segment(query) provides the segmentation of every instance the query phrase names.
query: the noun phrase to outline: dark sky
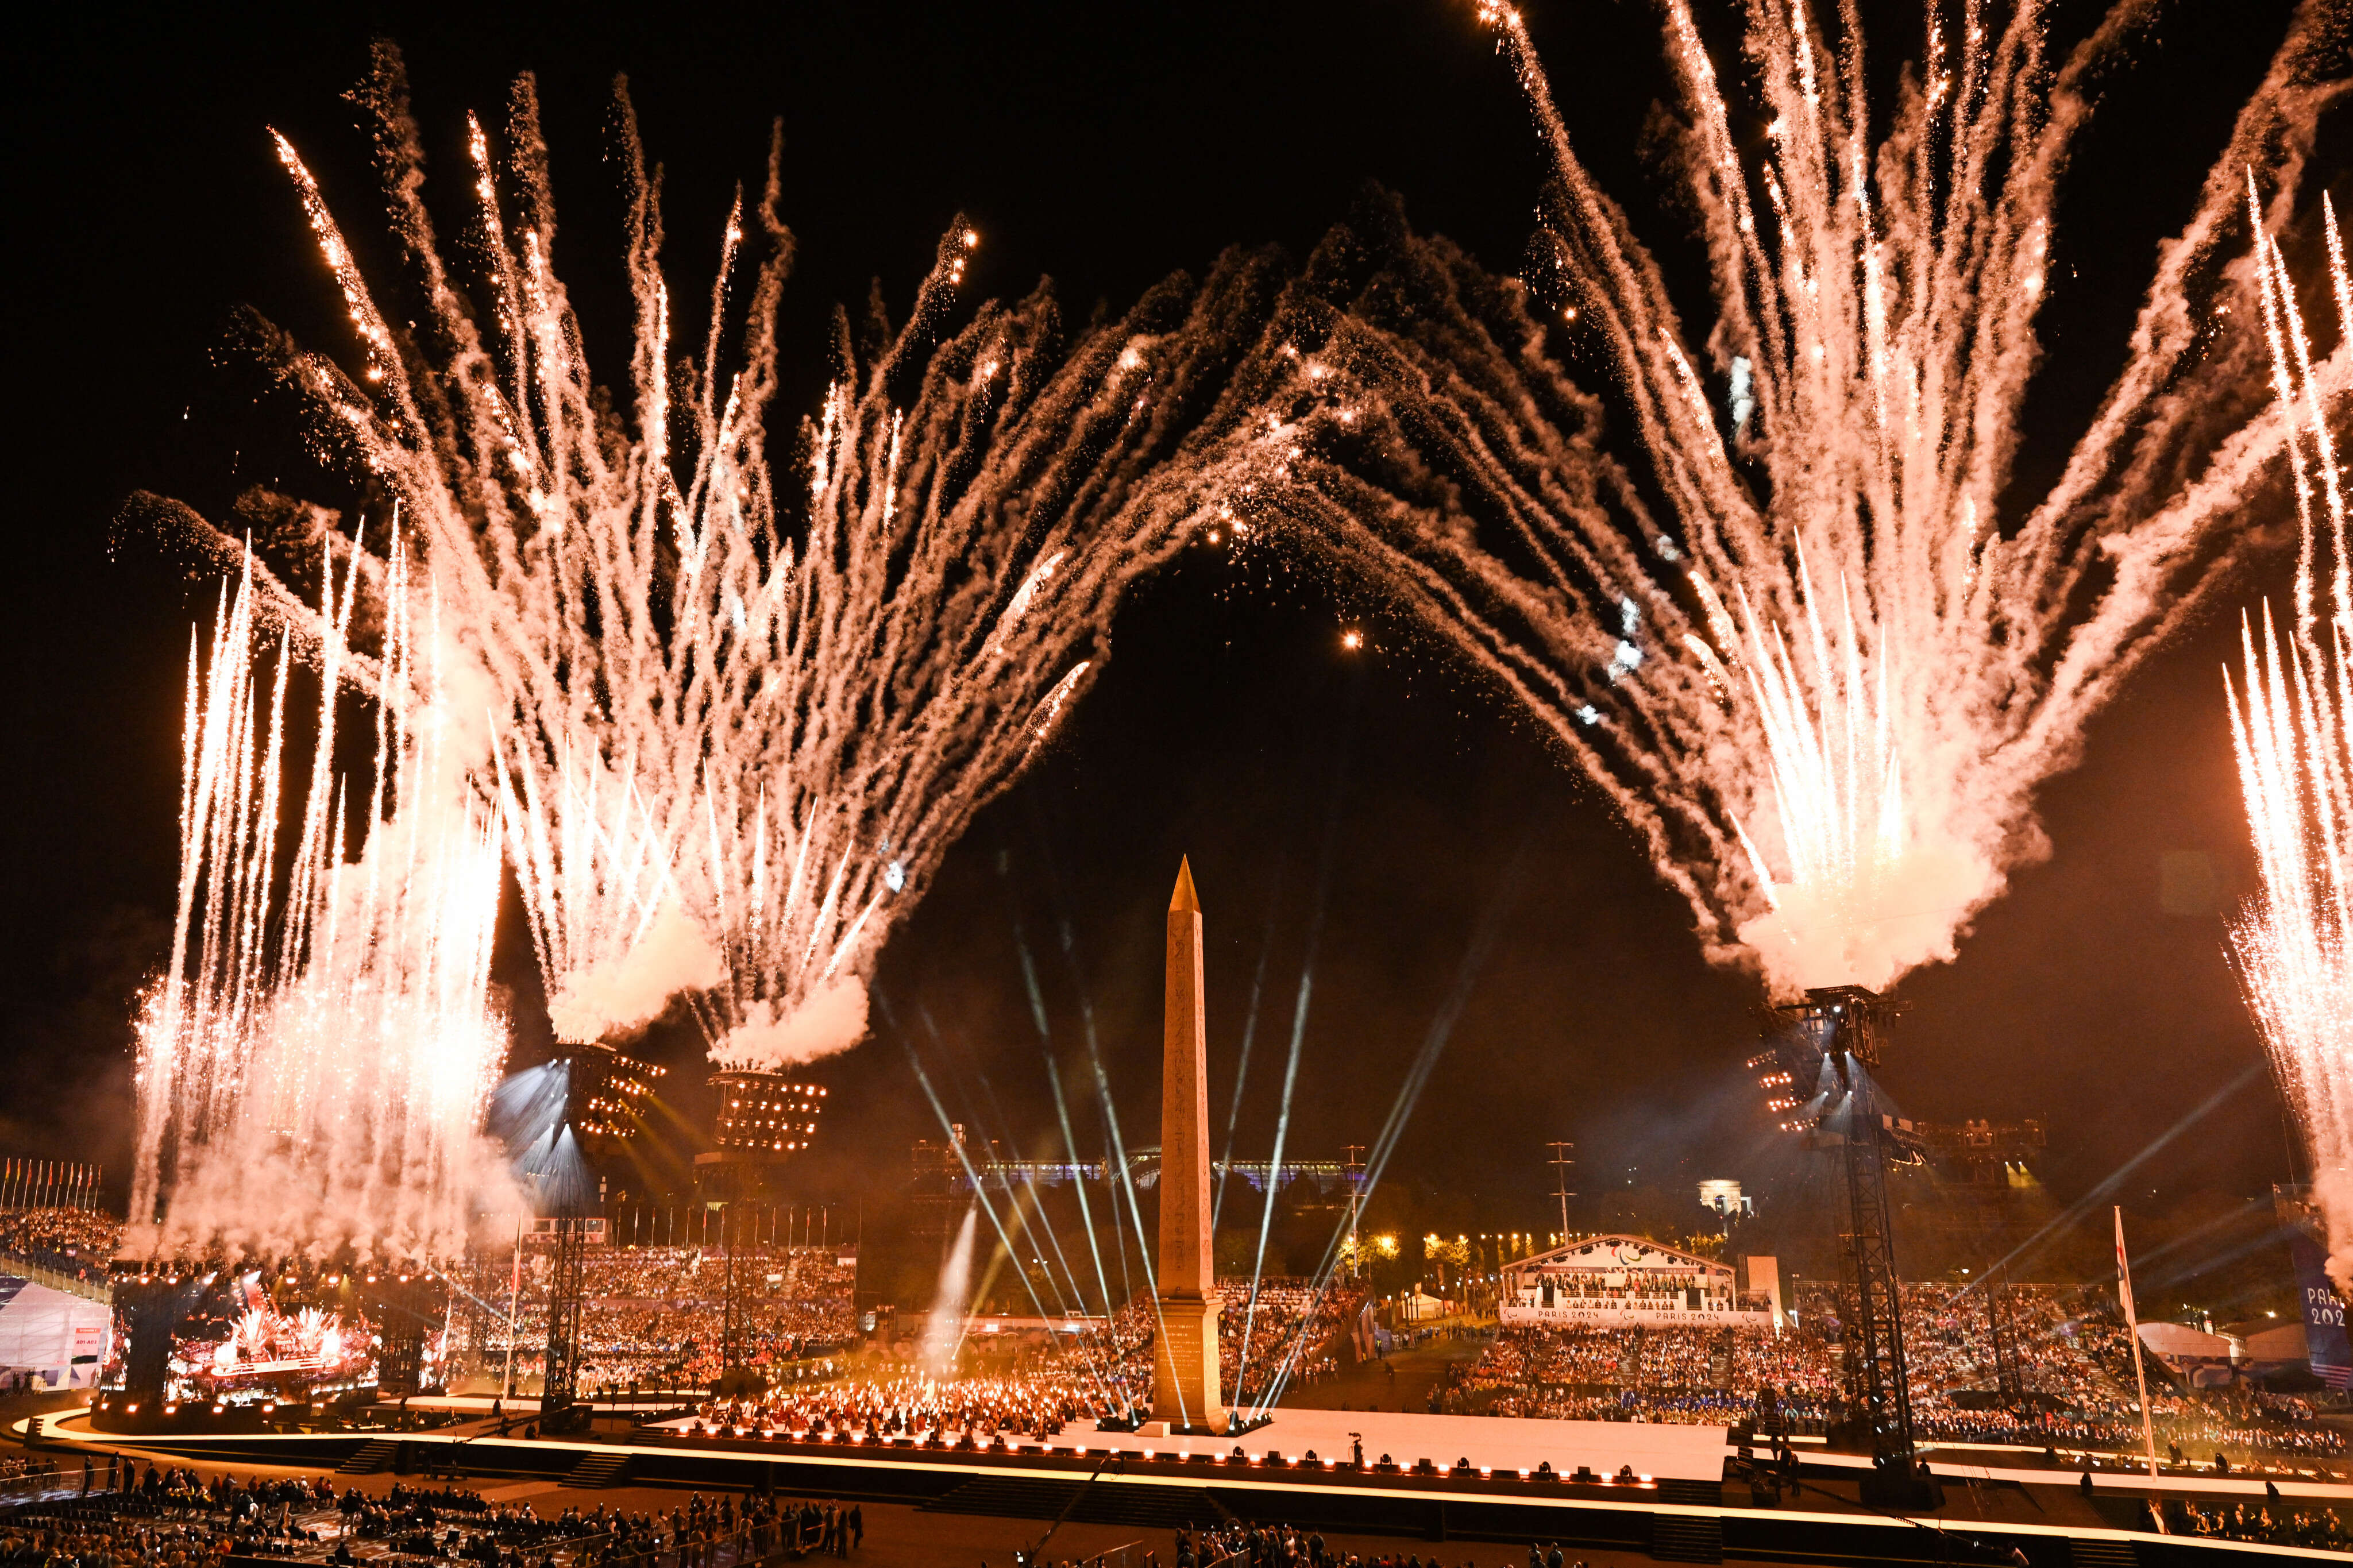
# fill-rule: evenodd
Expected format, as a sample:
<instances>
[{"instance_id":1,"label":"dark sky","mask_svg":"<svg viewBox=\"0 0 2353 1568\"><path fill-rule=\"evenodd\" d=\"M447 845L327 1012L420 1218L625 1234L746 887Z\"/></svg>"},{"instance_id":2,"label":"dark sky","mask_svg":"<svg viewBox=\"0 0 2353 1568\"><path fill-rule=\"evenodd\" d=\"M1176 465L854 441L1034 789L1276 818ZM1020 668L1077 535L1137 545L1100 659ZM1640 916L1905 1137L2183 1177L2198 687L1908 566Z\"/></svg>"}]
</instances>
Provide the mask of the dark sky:
<instances>
[{"instance_id":1,"label":"dark sky","mask_svg":"<svg viewBox=\"0 0 2353 1568\"><path fill-rule=\"evenodd\" d=\"M650 153L666 164L673 279L698 293L730 187L756 175L772 115L787 132L786 214L801 242L790 317L797 349L813 349L827 310L878 275L900 303L959 208L985 235L977 287L1009 293L1050 272L1080 310L1243 241L1305 249L1368 179L1402 192L1415 218L1508 271L1522 255L1540 169L1524 111L1466 2L1258 5L640 7L621 17L338 5L273 19L50 6L15 43L6 145L11 548L0 625L13 693L1 781L0 1142L13 1152L124 1159L129 994L168 937L181 681L190 619L211 594L135 549L109 552L108 521L134 487L180 495L216 516L243 484L296 480L227 335L239 303L338 346L333 298L266 142L271 125L297 142L364 247L375 206L347 89L378 30L404 45L438 168L453 171L464 110L496 113L513 71L540 72L574 294L614 307L617 214L600 132L613 73L628 73ZM1546 1139L1579 1139L1592 1180L1748 1173L1753 986L1700 963L1681 906L1532 729L1405 638L1344 657L1337 608L1314 577L1274 561L1238 567L1200 554L1147 587L1123 617L1111 666L1045 765L987 813L884 958L880 984L956 1113L1027 1139L1053 1125L1016 929L1030 946L1057 1050L1076 1068L1083 998L1134 1141L1152 1139L1162 910L1179 853L1190 854L1211 933L1213 1104L1222 1120L1255 971L1268 956L1242 1144L1270 1140L1305 949L1323 921L1290 1140L1307 1154L1375 1138L1433 1028L1445 1041L1398 1160L1534 1218ZM1891 1087L1917 1116L2047 1116L2059 1188L2085 1187L2261 1058L2223 958L2221 907L2169 914L2159 900L2165 856L2207 856L2224 900L2250 886L2218 675L2241 605L2279 575L2271 563L2147 668L2042 799L2052 852L1978 921L1956 965L1915 975ZM2029 418L2028 469L2048 468L2110 375L2157 239L2179 223L2282 23L2275 8L2175 6L2105 103L2074 164L2044 335L2053 358ZM1552 0L1531 7L1536 39L1587 155L1680 266L1679 231L1638 151L1642 118L1664 85L1648 5ZM827 1074L836 1091L819 1181L839 1191L893 1176L931 1115L888 1028ZM2259 1076L2159 1161L2151 1187L2252 1193L2286 1173L2277 1097ZM1914 47L1912 8L1887 6L1873 42L1882 65ZM1450 1031L1438 1025L1475 944L1482 957ZM687 1077L693 1044L678 1030L654 1038Z\"/></svg>"}]
</instances>

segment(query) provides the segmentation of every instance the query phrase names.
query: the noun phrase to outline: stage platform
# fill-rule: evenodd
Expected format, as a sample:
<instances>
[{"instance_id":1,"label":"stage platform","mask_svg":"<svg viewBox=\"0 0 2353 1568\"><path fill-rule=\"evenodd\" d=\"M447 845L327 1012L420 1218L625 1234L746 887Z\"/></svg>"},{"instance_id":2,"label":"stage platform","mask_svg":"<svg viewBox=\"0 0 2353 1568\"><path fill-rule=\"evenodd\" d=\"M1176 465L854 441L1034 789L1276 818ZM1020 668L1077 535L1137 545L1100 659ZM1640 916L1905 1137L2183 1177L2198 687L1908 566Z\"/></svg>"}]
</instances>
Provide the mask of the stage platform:
<instances>
[{"instance_id":1,"label":"stage platform","mask_svg":"<svg viewBox=\"0 0 2353 1568\"><path fill-rule=\"evenodd\" d=\"M1182 1462L1202 1455L1229 1460L1237 1447L1262 1466L1271 1450L1298 1468L1312 1451L1320 1466L1348 1464L1360 1436L1367 1467L1387 1460L1407 1472L1425 1462L1443 1473L1462 1466L1488 1476L1519 1477L1546 1467L1565 1477L1582 1469L1607 1479L1630 1467L1641 1483L1666 1479L1719 1483L1728 1450L1725 1426L1510 1418L1278 1407L1268 1423L1236 1437L1166 1436L1095 1430L1091 1423L1075 1424L1041 1447L1060 1454L1177 1456ZM688 1417L648 1428L686 1437L693 1422Z\"/></svg>"},{"instance_id":2,"label":"stage platform","mask_svg":"<svg viewBox=\"0 0 2353 1568\"><path fill-rule=\"evenodd\" d=\"M782 1494L910 1505L920 1512L1120 1523L1152 1531L1231 1517L1424 1541L1556 1542L1567 1553L1633 1552L1687 1562L1752 1559L1824 1563L2000 1561L2016 1549L2033 1568L2068 1568L2087 1562L2189 1568L2295 1552L2155 1535L2137 1527L2142 1493L2127 1478L2103 1476L2087 1497L2068 1471L2010 1479L1979 1465L1973 1478L1939 1465L1949 1495L1943 1510L1909 1518L1879 1514L1855 1502L1849 1457L1807 1453L1805 1494L1782 1507L1748 1507L1746 1488L1725 1485L1724 1429L1642 1424L1550 1422L1298 1409L1238 1439L1189 1439L1068 1429L1051 1443L935 1448L905 1439L691 1435L668 1424L575 1438L525 1438L476 1420L430 1432L105 1434L90 1429L83 1412L58 1413L33 1437L78 1469L77 1449L116 1448L191 1460L464 1479L474 1489L587 1508L599 1487L773 1489ZM1349 1432L1363 1432L1368 1468L1349 1466ZM1621 1465L1650 1480L1609 1481ZM1387 1451L1398 1468L1373 1468ZM2282 1486L2299 1503L2306 1487Z\"/></svg>"}]
</instances>

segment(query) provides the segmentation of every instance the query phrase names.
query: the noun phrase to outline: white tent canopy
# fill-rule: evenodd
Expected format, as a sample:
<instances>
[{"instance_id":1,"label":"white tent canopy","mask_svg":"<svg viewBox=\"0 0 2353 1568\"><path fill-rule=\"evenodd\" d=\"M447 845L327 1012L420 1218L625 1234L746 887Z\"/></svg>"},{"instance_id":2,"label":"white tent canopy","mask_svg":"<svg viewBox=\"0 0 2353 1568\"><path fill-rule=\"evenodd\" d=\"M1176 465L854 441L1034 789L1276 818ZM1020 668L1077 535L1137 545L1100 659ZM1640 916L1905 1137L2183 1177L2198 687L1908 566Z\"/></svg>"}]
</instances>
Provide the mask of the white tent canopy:
<instances>
[{"instance_id":1,"label":"white tent canopy","mask_svg":"<svg viewBox=\"0 0 2353 1568\"><path fill-rule=\"evenodd\" d=\"M95 1382L103 1355L109 1323L108 1309L96 1302L14 1277L0 1274L0 1376L30 1372L49 1387L89 1386Z\"/></svg>"}]
</instances>

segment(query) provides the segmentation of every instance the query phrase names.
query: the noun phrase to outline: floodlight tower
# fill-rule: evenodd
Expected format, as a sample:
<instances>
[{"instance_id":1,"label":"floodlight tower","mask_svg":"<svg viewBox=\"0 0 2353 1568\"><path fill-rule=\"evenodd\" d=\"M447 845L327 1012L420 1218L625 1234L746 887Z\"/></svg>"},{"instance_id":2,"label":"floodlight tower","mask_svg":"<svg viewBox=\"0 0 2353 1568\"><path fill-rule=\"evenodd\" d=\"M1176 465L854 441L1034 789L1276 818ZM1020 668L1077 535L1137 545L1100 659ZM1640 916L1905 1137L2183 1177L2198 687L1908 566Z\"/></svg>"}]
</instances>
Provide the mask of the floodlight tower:
<instances>
[{"instance_id":1,"label":"floodlight tower","mask_svg":"<svg viewBox=\"0 0 2353 1568\"><path fill-rule=\"evenodd\" d=\"M601 1193L593 1200L586 1190L586 1171L576 1166L581 1127L593 1119L592 1102L607 1078L609 1050L593 1043L578 1046L563 1064L565 1079L561 1121L549 1141L551 1155L548 1168L538 1174L541 1216L549 1224L552 1250L545 1366L541 1402L541 1430L552 1432L585 1427L587 1412L578 1406L586 1247L594 1219L602 1213Z\"/></svg>"},{"instance_id":2,"label":"floodlight tower","mask_svg":"<svg viewBox=\"0 0 2353 1568\"><path fill-rule=\"evenodd\" d=\"M1810 989L1802 1002L1782 1009L1810 1054L1819 1054L1820 1085L1833 1099L1812 1129L1815 1145L1840 1151L1845 1202L1840 1296L1848 1409L1866 1425L1874 1470L1863 1482L1864 1501L1900 1507L1926 1506L1936 1488L1920 1477L1903 1333L1900 1289L1894 1264L1886 1186L1886 1164L1903 1142L1893 1118L1877 1107L1873 1076L1888 1043L1896 1008L1891 1002L1861 986Z\"/></svg>"}]
</instances>

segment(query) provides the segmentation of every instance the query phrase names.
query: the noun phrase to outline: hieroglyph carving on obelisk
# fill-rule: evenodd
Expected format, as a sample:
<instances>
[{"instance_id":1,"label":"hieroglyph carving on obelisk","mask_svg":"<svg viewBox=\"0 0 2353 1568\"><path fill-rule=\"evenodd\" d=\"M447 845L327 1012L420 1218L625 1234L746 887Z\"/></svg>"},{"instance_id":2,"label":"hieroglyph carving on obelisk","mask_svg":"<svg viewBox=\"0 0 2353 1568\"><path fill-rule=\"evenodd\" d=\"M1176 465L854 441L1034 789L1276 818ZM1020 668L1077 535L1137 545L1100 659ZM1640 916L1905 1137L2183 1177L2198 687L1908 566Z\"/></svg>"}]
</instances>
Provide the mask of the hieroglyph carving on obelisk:
<instances>
[{"instance_id":1,"label":"hieroglyph carving on obelisk","mask_svg":"<svg viewBox=\"0 0 2353 1568\"><path fill-rule=\"evenodd\" d=\"M1223 1431L1228 1417L1219 1398L1219 1310L1214 1287L1208 1121L1202 915L1187 864L1182 862L1167 917L1160 1193L1158 1290L1153 1417L1178 1426Z\"/></svg>"}]
</instances>

